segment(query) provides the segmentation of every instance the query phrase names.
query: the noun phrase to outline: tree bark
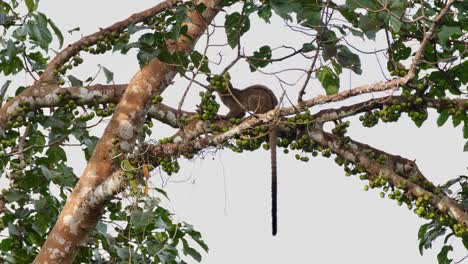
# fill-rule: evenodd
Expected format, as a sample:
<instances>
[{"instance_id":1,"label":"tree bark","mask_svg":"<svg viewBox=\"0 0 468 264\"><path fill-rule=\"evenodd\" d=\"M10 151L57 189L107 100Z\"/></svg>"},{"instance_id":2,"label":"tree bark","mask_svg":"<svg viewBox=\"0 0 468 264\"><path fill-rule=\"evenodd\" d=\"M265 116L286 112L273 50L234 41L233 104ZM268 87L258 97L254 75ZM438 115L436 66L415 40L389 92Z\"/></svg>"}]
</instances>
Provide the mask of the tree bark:
<instances>
[{"instance_id":1,"label":"tree bark","mask_svg":"<svg viewBox=\"0 0 468 264\"><path fill-rule=\"evenodd\" d=\"M80 246L84 243L102 215L105 202L120 191L123 174L118 163L114 162L113 157L116 152L128 152L132 151L136 138L141 128L149 107L151 99L155 94L163 91L175 76L176 72L174 67L165 64L158 59L154 59L133 77L123 95L109 124L106 128L77 184L64 207L56 223L36 259L33 263L71 263ZM203 3L208 7L201 15L195 12L189 12L187 25L189 38L183 36L178 39L176 45L171 45L173 51L191 52L196 42L219 11L216 7L220 1L214 0L193 1L197 4ZM120 144L114 144L116 139Z\"/></svg>"}]
</instances>

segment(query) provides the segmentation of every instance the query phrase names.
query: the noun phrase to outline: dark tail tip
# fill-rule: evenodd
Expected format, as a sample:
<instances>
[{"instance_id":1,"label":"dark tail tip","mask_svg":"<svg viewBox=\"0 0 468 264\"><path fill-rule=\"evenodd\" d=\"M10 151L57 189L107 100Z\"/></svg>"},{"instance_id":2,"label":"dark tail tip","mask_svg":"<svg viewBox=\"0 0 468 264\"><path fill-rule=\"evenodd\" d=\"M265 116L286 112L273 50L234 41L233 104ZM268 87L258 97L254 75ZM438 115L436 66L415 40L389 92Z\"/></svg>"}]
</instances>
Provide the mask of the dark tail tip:
<instances>
[{"instance_id":1,"label":"dark tail tip","mask_svg":"<svg viewBox=\"0 0 468 264\"><path fill-rule=\"evenodd\" d=\"M275 215L272 220L273 220L272 223L272 235L275 236L276 236L277 232L277 219Z\"/></svg>"}]
</instances>

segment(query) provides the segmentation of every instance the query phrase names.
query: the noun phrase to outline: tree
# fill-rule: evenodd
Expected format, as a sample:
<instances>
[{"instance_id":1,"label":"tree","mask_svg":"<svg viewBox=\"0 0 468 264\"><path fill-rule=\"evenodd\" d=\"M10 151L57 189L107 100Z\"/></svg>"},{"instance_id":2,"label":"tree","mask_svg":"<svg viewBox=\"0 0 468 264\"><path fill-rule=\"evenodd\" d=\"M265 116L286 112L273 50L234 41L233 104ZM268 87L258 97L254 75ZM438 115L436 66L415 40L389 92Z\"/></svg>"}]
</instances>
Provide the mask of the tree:
<instances>
[{"instance_id":1,"label":"tree","mask_svg":"<svg viewBox=\"0 0 468 264\"><path fill-rule=\"evenodd\" d=\"M208 250L199 233L187 224L173 221L171 213L160 205L160 198L166 195L163 189L153 188L149 195L148 177L151 170L160 169L170 174L179 172L178 157L190 158L211 148L229 148L236 152L251 151L261 148L271 124L279 127L278 145L286 152L294 152L297 159L306 162L320 153L326 157L333 157L348 175L357 175L368 184L363 188L382 189L381 195L404 205L429 222L419 229L420 250L427 249L437 237L446 236L438 258L440 263L450 263L447 253L452 250L448 238L456 235L468 246L467 176L459 176L441 186L436 186L421 173L415 162L354 140L347 135L348 117L359 116L363 126L372 127L379 122L397 122L404 112L420 127L427 118L429 108L439 111L437 124L442 127L451 116L454 127L463 123L464 138L468 138L467 93L466 31L468 5L461 1L388 1L352 0L341 3L330 1L273 0L257 2L247 1L166 1L68 45L55 55L50 47L54 39L62 46L65 40L58 26L38 9L38 1L0 1L0 23L3 28L0 71L5 77L27 73L33 81L29 87L12 87L8 80L2 85L1 96L11 95L2 104L0 113L2 177L8 179L9 187L2 192L2 225L10 235L0 242L1 256L6 263L39 263L140 262L183 263L184 254L198 260L202 257L194 245ZM250 71L274 77L284 92L279 97L282 106L265 114L229 121L217 112L220 106L213 92L230 81L230 70L245 62ZM140 67L128 84L114 85L112 72L104 67L100 68L107 79L107 85L94 84L95 76L82 81L68 72L83 62L84 54L126 53L136 50ZM276 48L266 45L252 47L241 40L250 29L252 16L258 16L267 23L275 16L282 17L290 30L306 35L309 39L292 47L284 45ZM385 55L387 71L382 70L384 80L345 90L342 83L344 69L360 76L365 74L361 68L362 51L354 41L373 41L379 34L385 37L387 48L373 52ZM220 61L224 68L217 73L211 70L219 58L209 55L218 47L209 40L220 25L212 21L216 15L222 16L227 43L236 57L230 62ZM79 179L68 165L66 150L75 143L82 147L87 164ZM181 137L161 138L156 144L151 135L153 120L177 128L185 128ZM162 104L162 99L174 89L173 80L176 76L190 80L176 106ZM282 78L281 72L267 72L274 65L285 65L282 71L300 71L303 77L294 83L289 83ZM203 89L197 110L181 110L188 95L197 88ZM109 122L100 138L90 135L91 127L104 119ZM292 58L302 56L306 64L289 69L287 63ZM193 49L201 36L205 42L201 49ZM322 128L326 122L336 126L330 132ZM372 99L361 98L361 94L374 94ZM381 91L393 91L391 95L381 95ZM290 98L296 86L297 98ZM306 91L319 95L307 97ZM325 105L324 109L316 111L318 105Z\"/></svg>"}]
</instances>

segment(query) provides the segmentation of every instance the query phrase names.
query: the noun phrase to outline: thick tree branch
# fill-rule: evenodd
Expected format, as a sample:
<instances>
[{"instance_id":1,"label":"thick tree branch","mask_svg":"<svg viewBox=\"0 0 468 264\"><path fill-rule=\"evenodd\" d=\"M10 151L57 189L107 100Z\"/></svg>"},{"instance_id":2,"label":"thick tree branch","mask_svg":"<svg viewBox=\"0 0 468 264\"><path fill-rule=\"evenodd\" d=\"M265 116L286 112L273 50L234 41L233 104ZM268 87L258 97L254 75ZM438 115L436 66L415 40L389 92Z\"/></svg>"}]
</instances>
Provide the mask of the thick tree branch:
<instances>
[{"instance_id":1,"label":"thick tree branch","mask_svg":"<svg viewBox=\"0 0 468 264\"><path fill-rule=\"evenodd\" d=\"M41 90L38 96L19 95L16 99L16 103L9 108L13 111L7 112L5 118L7 120L17 115L24 110L22 106L27 105L30 112L41 108L56 107L61 106L61 96L67 95L69 99L71 99L75 101L77 105L88 105L112 103L118 104L121 99L124 92L128 85L126 84L117 84L115 85L96 85L84 87L79 86L73 87L59 87L56 85L51 89L47 90L45 89ZM148 116L175 128L178 128L176 117L177 111L178 110L160 103L155 106L152 105L148 110ZM181 116L189 117L196 114L192 112L180 111Z\"/></svg>"},{"instance_id":2,"label":"thick tree branch","mask_svg":"<svg viewBox=\"0 0 468 264\"><path fill-rule=\"evenodd\" d=\"M408 98L404 96L384 96L386 97L377 98L354 104L337 108L333 108L327 109L322 110L313 115L313 120L320 123L337 120L352 116L377 109L382 109L385 105L400 104L398 103L408 102ZM436 109L442 109L451 107L455 106L468 112L468 99L450 99L446 98L442 99L428 98L424 98L424 104L428 107Z\"/></svg>"},{"instance_id":3,"label":"thick tree branch","mask_svg":"<svg viewBox=\"0 0 468 264\"><path fill-rule=\"evenodd\" d=\"M468 226L468 213L454 200L441 191L438 192L435 187L421 173L414 162L401 157L392 155L376 149L364 144L348 139L345 144L343 139L327 133L320 129L311 129L309 135L312 139L321 145L329 148L338 155L360 166L373 176L381 176L393 185L398 186L406 191L414 197L421 197L428 196L430 203L442 213L446 213L459 223ZM382 154L389 159L390 162L381 163L368 154L372 152ZM411 179L416 177L425 181L414 183Z\"/></svg>"},{"instance_id":4,"label":"thick tree branch","mask_svg":"<svg viewBox=\"0 0 468 264\"><path fill-rule=\"evenodd\" d=\"M455 201L426 179L417 166L414 161L409 160L402 157L390 154L367 145L352 140L348 138L344 139L325 132L323 130L315 128L309 128L309 137L324 148L329 148L335 153L346 160L350 161L363 168L367 172L375 177L380 176L382 177L393 185L405 190L414 198L427 196L431 205L441 213L446 213L460 224L468 225L468 213ZM164 158L184 156L191 157L198 152L209 147L218 147L235 136L243 133L250 128L254 127L257 123L255 118L249 118L240 125L235 127L224 133L218 135L205 137L194 140L160 145L150 145L145 155L144 159L148 161L153 161L157 167L158 159ZM297 138L297 131L293 129L283 130L282 137L294 140ZM263 115L265 116L259 117L265 122L270 122L272 117ZM375 158L385 156L385 163L380 162Z\"/></svg>"},{"instance_id":5,"label":"thick tree branch","mask_svg":"<svg viewBox=\"0 0 468 264\"><path fill-rule=\"evenodd\" d=\"M176 72L174 67L165 64L157 59L153 59L150 63L145 66L132 78L119 103L114 114L97 145L83 173L59 216L58 220L49 235L34 263L71 263L80 245L84 243L89 233L95 226L102 213L105 202L120 190L123 176L120 169L118 160L114 160L118 153L131 152L137 136L141 129L149 107L151 98L165 89L175 76ZM219 2L215 0L194 1L198 4L204 4L207 8L201 15L194 11L188 13L187 31L187 35L181 36L175 44L170 46L173 51L190 52L198 39L218 12L217 6Z\"/></svg>"},{"instance_id":6,"label":"thick tree branch","mask_svg":"<svg viewBox=\"0 0 468 264\"><path fill-rule=\"evenodd\" d=\"M82 38L73 44L69 45L55 56L47 65L45 70L38 81L23 91L20 95L5 103L0 110L0 135L4 129L10 113L15 112L15 108L19 105L17 99L25 97L38 98L44 89L47 93L50 91L49 87L43 87L50 85L47 83L54 79L54 70L55 70L66 62L72 57L78 53L85 47L95 44L113 32L119 32L128 27L129 25L141 22L153 16L166 10L182 0L165 0L165 1L147 10L134 14L128 18L114 24L109 27ZM54 87L58 87L55 84Z\"/></svg>"}]
</instances>

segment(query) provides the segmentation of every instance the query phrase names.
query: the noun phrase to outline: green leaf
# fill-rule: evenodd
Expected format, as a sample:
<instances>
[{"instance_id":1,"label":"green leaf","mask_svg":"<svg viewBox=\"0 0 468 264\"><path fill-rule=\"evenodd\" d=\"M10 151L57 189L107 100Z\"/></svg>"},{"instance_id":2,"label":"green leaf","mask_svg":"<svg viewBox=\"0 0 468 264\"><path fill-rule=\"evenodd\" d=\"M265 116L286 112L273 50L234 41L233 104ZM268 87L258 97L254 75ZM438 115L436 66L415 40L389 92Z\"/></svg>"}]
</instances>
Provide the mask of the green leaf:
<instances>
[{"instance_id":1,"label":"green leaf","mask_svg":"<svg viewBox=\"0 0 468 264\"><path fill-rule=\"evenodd\" d=\"M439 127L445 124L445 123L448 119L450 115L449 114L448 109L443 109L445 110L442 110L437 120L437 124Z\"/></svg>"},{"instance_id":2,"label":"green leaf","mask_svg":"<svg viewBox=\"0 0 468 264\"><path fill-rule=\"evenodd\" d=\"M338 93L339 89L339 77L328 67L323 67L318 73L318 78L325 90L327 95L332 95Z\"/></svg>"},{"instance_id":3,"label":"green leaf","mask_svg":"<svg viewBox=\"0 0 468 264\"><path fill-rule=\"evenodd\" d=\"M44 58L43 54L42 53L38 51L39 52L32 52L25 55L31 60L29 61L33 62L32 64L32 68L35 72L36 71L44 70L48 60L48 58Z\"/></svg>"},{"instance_id":4,"label":"green leaf","mask_svg":"<svg viewBox=\"0 0 468 264\"><path fill-rule=\"evenodd\" d=\"M10 27L15 24L15 20L19 18L18 17L13 15L14 11L12 7L5 1L1 1L0 4L0 25L3 26L8 29ZM17 7L15 6L14 6L15 8Z\"/></svg>"},{"instance_id":5,"label":"green leaf","mask_svg":"<svg viewBox=\"0 0 468 264\"><path fill-rule=\"evenodd\" d=\"M421 226L418 231L418 239L422 239L423 238L425 233L427 232L429 225L430 224L425 224L421 225Z\"/></svg>"},{"instance_id":6,"label":"green leaf","mask_svg":"<svg viewBox=\"0 0 468 264\"><path fill-rule=\"evenodd\" d=\"M98 232L102 234L106 234L108 232L107 229L107 225L101 221L99 221L96 226L95 228Z\"/></svg>"},{"instance_id":7,"label":"green leaf","mask_svg":"<svg viewBox=\"0 0 468 264\"><path fill-rule=\"evenodd\" d=\"M468 60L460 64L451 68L451 72L453 71L454 74L457 74L459 79L462 84L467 84L468 82Z\"/></svg>"},{"instance_id":8,"label":"green leaf","mask_svg":"<svg viewBox=\"0 0 468 264\"><path fill-rule=\"evenodd\" d=\"M148 253L149 253L154 256L155 255L160 254L160 252L163 252L168 248L166 247L167 243L168 234L164 232L159 232L154 235L154 239L148 240L147 244L148 246ZM166 263L160 260L162 262L157 262L160 263ZM177 240L174 244L179 242ZM176 262L178 263L176 264L182 264L180 263ZM180 257L182 257L181 255L180 253Z\"/></svg>"},{"instance_id":9,"label":"green leaf","mask_svg":"<svg viewBox=\"0 0 468 264\"><path fill-rule=\"evenodd\" d=\"M16 202L20 200L27 199L27 195L26 195L23 193L15 190L11 190L7 192L6 199L9 203Z\"/></svg>"},{"instance_id":10,"label":"green leaf","mask_svg":"<svg viewBox=\"0 0 468 264\"><path fill-rule=\"evenodd\" d=\"M106 83L110 83L113 82L114 77L114 73L105 67L103 65L102 68L104 72L106 79Z\"/></svg>"},{"instance_id":11,"label":"green leaf","mask_svg":"<svg viewBox=\"0 0 468 264\"><path fill-rule=\"evenodd\" d=\"M52 20L48 19L48 23L51 27L55 34L59 40L59 48L63 47L64 39L63 35L60 30L55 24Z\"/></svg>"},{"instance_id":12,"label":"green leaf","mask_svg":"<svg viewBox=\"0 0 468 264\"><path fill-rule=\"evenodd\" d=\"M250 28L250 22L249 18L245 16L241 16L241 14L237 12L233 13L225 16L225 23L224 25L227 36L228 44L232 47L230 48L235 48L237 45L242 35L247 32Z\"/></svg>"},{"instance_id":13,"label":"green leaf","mask_svg":"<svg viewBox=\"0 0 468 264\"><path fill-rule=\"evenodd\" d=\"M206 73L211 73L211 71L209 67L209 63L208 58L197 51L193 51L191 55L190 56L191 59L194 64L195 68L198 68L201 72Z\"/></svg>"},{"instance_id":14,"label":"green leaf","mask_svg":"<svg viewBox=\"0 0 468 264\"><path fill-rule=\"evenodd\" d=\"M419 245L419 249L421 256L423 253L423 249L427 249L432 247L432 243L439 237L444 235L446 233L447 229L443 226L438 223L438 222L433 221L429 223L428 224L422 225L418 232Z\"/></svg>"},{"instance_id":15,"label":"green leaf","mask_svg":"<svg viewBox=\"0 0 468 264\"><path fill-rule=\"evenodd\" d=\"M19 57L16 56L12 58L13 59L9 62L0 62L0 73L2 70L4 74L7 75L14 74L18 72L23 69L23 63Z\"/></svg>"},{"instance_id":16,"label":"green leaf","mask_svg":"<svg viewBox=\"0 0 468 264\"><path fill-rule=\"evenodd\" d=\"M262 68L267 66L270 62L269 60L271 59L272 55L272 51L270 47L271 46L263 46L258 50L260 51L255 51L252 56L247 59L249 63L250 68L251 72L255 72L258 68Z\"/></svg>"},{"instance_id":17,"label":"green leaf","mask_svg":"<svg viewBox=\"0 0 468 264\"><path fill-rule=\"evenodd\" d=\"M203 3L199 3L195 6L195 10L199 13L201 14L202 13L207 9L207 6Z\"/></svg>"},{"instance_id":18,"label":"green leaf","mask_svg":"<svg viewBox=\"0 0 468 264\"><path fill-rule=\"evenodd\" d=\"M7 80L2 86L0 89L0 106L1 106L4 100L4 98L9 86L10 86L11 82L11 80Z\"/></svg>"},{"instance_id":19,"label":"green leaf","mask_svg":"<svg viewBox=\"0 0 468 264\"><path fill-rule=\"evenodd\" d=\"M141 230L143 229L150 224L151 224L153 219L154 219L153 214L149 212L137 211L131 214L131 221L133 225L136 230Z\"/></svg>"},{"instance_id":20,"label":"green leaf","mask_svg":"<svg viewBox=\"0 0 468 264\"><path fill-rule=\"evenodd\" d=\"M124 171L131 171L135 170L134 166L127 160L124 160L122 163L122 167Z\"/></svg>"},{"instance_id":21,"label":"green leaf","mask_svg":"<svg viewBox=\"0 0 468 264\"><path fill-rule=\"evenodd\" d=\"M155 187L154 189L158 192L160 193L168 199L169 199L169 198L166 192L162 189Z\"/></svg>"},{"instance_id":22,"label":"green leaf","mask_svg":"<svg viewBox=\"0 0 468 264\"><path fill-rule=\"evenodd\" d=\"M17 45L11 40L8 40L6 49L5 56L9 58L9 62L10 61L19 53L21 53L21 51Z\"/></svg>"},{"instance_id":23,"label":"green leaf","mask_svg":"<svg viewBox=\"0 0 468 264\"><path fill-rule=\"evenodd\" d=\"M40 170L42 174L48 181L52 181L58 177L60 176L56 171L49 169L46 165L42 164L40 166Z\"/></svg>"},{"instance_id":24,"label":"green leaf","mask_svg":"<svg viewBox=\"0 0 468 264\"><path fill-rule=\"evenodd\" d=\"M461 177L456 177L458 178L451 179L449 180L440 187L445 191L448 192L450 191L450 187L459 182L464 178Z\"/></svg>"},{"instance_id":25,"label":"green leaf","mask_svg":"<svg viewBox=\"0 0 468 264\"><path fill-rule=\"evenodd\" d=\"M20 232L21 232L19 229L19 225L11 223L9 223L8 226L8 232L10 236L19 237L21 236Z\"/></svg>"},{"instance_id":26,"label":"green leaf","mask_svg":"<svg viewBox=\"0 0 468 264\"><path fill-rule=\"evenodd\" d=\"M463 135L466 140L468 137L468 117L466 120L465 118L463 130Z\"/></svg>"},{"instance_id":27,"label":"green leaf","mask_svg":"<svg viewBox=\"0 0 468 264\"><path fill-rule=\"evenodd\" d=\"M123 260L128 260L130 256L130 251L128 247L118 247L116 246L114 247L119 258Z\"/></svg>"},{"instance_id":28,"label":"green leaf","mask_svg":"<svg viewBox=\"0 0 468 264\"><path fill-rule=\"evenodd\" d=\"M312 43L304 43L302 47L302 52L306 52L304 53L310 52L317 49L316 48Z\"/></svg>"},{"instance_id":29,"label":"green leaf","mask_svg":"<svg viewBox=\"0 0 468 264\"><path fill-rule=\"evenodd\" d=\"M26 142L25 147L29 147L34 146L36 151L41 152L43 148L40 146L44 146L46 143L45 136L39 131L35 131L35 133L31 133L28 138Z\"/></svg>"},{"instance_id":30,"label":"green leaf","mask_svg":"<svg viewBox=\"0 0 468 264\"><path fill-rule=\"evenodd\" d=\"M265 21L265 22L270 23L270 19L272 15L272 10L270 5L265 5L261 7L260 7L257 14L259 14L257 15Z\"/></svg>"},{"instance_id":31,"label":"green leaf","mask_svg":"<svg viewBox=\"0 0 468 264\"><path fill-rule=\"evenodd\" d=\"M29 14L30 13L34 12L37 8L37 6L35 0L25 0L25 3L28 9Z\"/></svg>"},{"instance_id":32,"label":"green leaf","mask_svg":"<svg viewBox=\"0 0 468 264\"><path fill-rule=\"evenodd\" d=\"M335 57L337 53L337 45L336 45L339 40L335 32L330 30L324 30L321 34L320 38L322 39L321 43L323 47L323 54L322 56L325 61Z\"/></svg>"},{"instance_id":33,"label":"green leaf","mask_svg":"<svg viewBox=\"0 0 468 264\"><path fill-rule=\"evenodd\" d=\"M441 43L444 44L448 41L449 38L456 34L457 35L461 34L461 29L458 27L449 26L443 25L440 29L438 33L439 38Z\"/></svg>"},{"instance_id":34,"label":"green leaf","mask_svg":"<svg viewBox=\"0 0 468 264\"><path fill-rule=\"evenodd\" d=\"M63 119L55 117L56 116L50 116L46 118L42 123L44 127L56 128L62 130L66 128L66 124Z\"/></svg>"},{"instance_id":35,"label":"green leaf","mask_svg":"<svg viewBox=\"0 0 468 264\"><path fill-rule=\"evenodd\" d=\"M337 50L335 43L333 43L331 44L323 45L323 49L322 58L326 61L330 60L336 56Z\"/></svg>"},{"instance_id":36,"label":"green leaf","mask_svg":"<svg viewBox=\"0 0 468 264\"><path fill-rule=\"evenodd\" d=\"M348 29L351 33L353 35L357 37L361 37L359 38L364 39L364 34L363 32L356 28L350 27L346 25L343 25L343 29L344 28Z\"/></svg>"},{"instance_id":37,"label":"green leaf","mask_svg":"<svg viewBox=\"0 0 468 264\"><path fill-rule=\"evenodd\" d=\"M28 244L42 244L44 240L45 239L36 232L36 231L29 227L27 231L26 229L24 233L26 234L25 239L26 240Z\"/></svg>"},{"instance_id":38,"label":"green leaf","mask_svg":"<svg viewBox=\"0 0 468 264\"><path fill-rule=\"evenodd\" d=\"M0 244L0 250L4 252L8 252L8 251L12 250L13 246L15 243L16 239L9 237L11 238L6 238L1 241Z\"/></svg>"},{"instance_id":39,"label":"green leaf","mask_svg":"<svg viewBox=\"0 0 468 264\"><path fill-rule=\"evenodd\" d=\"M450 246L445 245L447 246L443 246L441 250L437 256L438 262L440 264L448 264L452 263L452 259L448 259L448 253L453 250L453 247L449 245Z\"/></svg>"},{"instance_id":40,"label":"green leaf","mask_svg":"<svg viewBox=\"0 0 468 264\"><path fill-rule=\"evenodd\" d=\"M320 17L321 5L316 2L318 1L302 0L270 0L269 3L274 11L282 18L288 20L292 20L291 14L296 14L297 22L304 26L311 27L317 26L320 22Z\"/></svg>"},{"instance_id":41,"label":"green leaf","mask_svg":"<svg viewBox=\"0 0 468 264\"><path fill-rule=\"evenodd\" d=\"M418 240L420 240L419 245L419 250L421 257L423 254L423 253L425 238L426 234L429 227L429 224L424 224L419 228L418 233Z\"/></svg>"},{"instance_id":42,"label":"green leaf","mask_svg":"<svg viewBox=\"0 0 468 264\"><path fill-rule=\"evenodd\" d=\"M202 239L201 236L200 232L193 230L188 230L187 232L192 239L201 247L202 247L207 253L209 249L208 247Z\"/></svg>"},{"instance_id":43,"label":"green leaf","mask_svg":"<svg viewBox=\"0 0 468 264\"><path fill-rule=\"evenodd\" d=\"M170 223L166 223L169 221L165 221L166 219L161 216L159 216L156 221L156 226L159 228L164 229L168 229Z\"/></svg>"},{"instance_id":44,"label":"green leaf","mask_svg":"<svg viewBox=\"0 0 468 264\"><path fill-rule=\"evenodd\" d=\"M337 6L337 10L341 13L342 16L352 24L354 25L357 24L358 19L358 15L355 11L354 13L355 8L347 4L343 4L345 5L341 5Z\"/></svg>"},{"instance_id":45,"label":"green leaf","mask_svg":"<svg viewBox=\"0 0 468 264\"><path fill-rule=\"evenodd\" d=\"M194 249L189 246L187 241L185 239L181 239L183 243L183 253L190 256L198 262L201 262L202 258L201 254Z\"/></svg>"},{"instance_id":46,"label":"green leaf","mask_svg":"<svg viewBox=\"0 0 468 264\"><path fill-rule=\"evenodd\" d=\"M340 75L342 72L342 67L336 60L332 59L331 61L332 61L333 68L337 75Z\"/></svg>"},{"instance_id":47,"label":"green leaf","mask_svg":"<svg viewBox=\"0 0 468 264\"><path fill-rule=\"evenodd\" d=\"M137 57L140 67L141 68L152 60L157 57L162 60L162 61L167 63L171 60L170 58L170 54L165 52L160 51L162 50L151 51L149 52L143 49L140 49L137 55ZM169 55L165 58L161 57L164 56L165 54Z\"/></svg>"},{"instance_id":48,"label":"green leaf","mask_svg":"<svg viewBox=\"0 0 468 264\"><path fill-rule=\"evenodd\" d=\"M449 238L455 235L454 233L450 233L445 237L444 242L444 244L447 244L449 239L451 239Z\"/></svg>"},{"instance_id":49,"label":"green leaf","mask_svg":"<svg viewBox=\"0 0 468 264\"><path fill-rule=\"evenodd\" d=\"M380 6L374 1L372 0L346 0L346 5L350 7L349 8L353 9L353 10L357 8L362 8L374 10L379 9Z\"/></svg>"},{"instance_id":50,"label":"green leaf","mask_svg":"<svg viewBox=\"0 0 468 264\"><path fill-rule=\"evenodd\" d=\"M340 45L339 44L338 49L337 58L338 62L342 67L351 69L352 70L356 73L360 75L362 72L360 60L359 56L351 52L346 46Z\"/></svg>"},{"instance_id":51,"label":"green leaf","mask_svg":"<svg viewBox=\"0 0 468 264\"><path fill-rule=\"evenodd\" d=\"M383 23L382 22L378 17L376 13L369 13L360 17L358 26L368 38L373 39L375 39L376 34L380 29L384 27Z\"/></svg>"},{"instance_id":52,"label":"green leaf","mask_svg":"<svg viewBox=\"0 0 468 264\"><path fill-rule=\"evenodd\" d=\"M463 120L463 116L459 115L456 115L452 116L452 122L454 127L457 127Z\"/></svg>"},{"instance_id":53,"label":"green leaf","mask_svg":"<svg viewBox=\"0 0 468 264\"><path fill-rule=\"evenodd\" d=\"M464 152L468 152L468 141L467 141L464 146Z\"/></svg>"},{"instance_id":54,"label":"green leaf","mask_svg":"<svg viewBox=\"0 0 468 264\"><path fill-rule=\"evenodd\" d=\"M398 15L402 15L404 13L406 4L408 2L405 0L394 0L390 2L390 5L389 10L390 10L396 14Z\"/></svg>"},{"instance_id":55,"label":"green leaf","mask_svg":"<svg viewBox=\"0 0 468 264\"><path fill-rule=\"evenodd\" d=\"M26 90L27 87L25 86L19 86L15 92L15 96L19 95L21 93L25 90Z\"/></svg>"},{"instance_id":56,"label":"green leaf","mask_svg":"<svg viewBox=\"0 0 468 264\"><path fill-rule=\"evenodd\" d=\"M390 16L390 26L393 30L395 33L399 33L401 27L403 23L401 20L393 16Z\"/></svg>"},{"instance_id":57,"label":"green leaf","mask_svg":"<svg viewBox=\"0 0 468 264\"><path fill-rule=\"evenodd\" d=\"M38 169L31 171L25 171L21 178L17 180L18 184L18 186L22 186L20 187L26 189L31 189L39 187L39 189L41 185L43 186L45 181L43 181L44 178L40 176L41 174ZM45 164L49 163L46 158L39 158L41 159L36 159L36 166L41 164L41 163Z\"/></svg>"},{"instance_id":58,"label":"green leaf","mask_svg":"<svg viewBox=\"0 0 468 264\"><path fill-rule=\"evenodd\" d=\"M186 25L183 25L187 18L187 9L186 5L182 4L176 7L176 10L174 15L173 18L175 18L175 23L173 24L171 38L175 40L176 40L182 35L186 33L187 29L188 29Z\"/></svg>"},{"instance_id":59,"label":"green leaf","mask_svg":"<svg viewBox=\"0 0 468 264\"><path fill-rule=\"evenodd\" d=\"M297 15L297 20L300 21L304 21L300 24L311 28L315 28L320 25L321 21L321 8L314 8L312 9L306 8L301 10L300 10ZM313 7L317 7L317 5L315 5L314 1L307 1L313 5Z\"/></svg>"},{"instance_id":60,"label":"green leaf","mask_svg":"<svg viewBox=\"0 0 468 264\"><path fill-rule=\"evenodd\" d=\"M81 142L85 144L86 148L84 150L86 160L88 160L91 156L97 143L99 139L100 138L94 137L96 136L92 136L90 137L83 137L81 141Z\"/></svg>"},{"instance_id":61,"label":"green leaf","mask_svg":"<svg viewBox=\"0 0 468 264\"><path fill-rule=\"evenodd\" d=\"M68 75L67 77L71 83L72 86L78 86L76 87L83 86L83 82L77 78L72 75Z\"/></svg>"},{"instance_id":62,"label":"green leaf","mask_svg":"<svg viewBox=\"0 0 468 264\"><path fill-rule=\"evenodd\" d=\"M300 9L300 5L297 1L277 0L269 0L270 4L275 13L284 19L291 21L292 21L292 16L291 18L290 14Z\"/></svg>"},{"instance_id":63,"label":"green leaf","mask_svg":"<svg viewBox=\"0 0 468 264\"><path fill-rule=\"evenodd\" d=\"M43 14L42 13L38 13L33 16L34 20L29 21L26 26L27 31L30 38L38 44L41 48L46 49L47 49L52 40L52 35L48 28L47 27L48 21L47 17Z\"/></svg>"},{"instance_id":64,"label":"green leaf","mask_svg":"<svg viewBox=\"0 0 468 264\"><path fill-rule=\"evenodd\" d=\"M65 152L62 147L56 146L51 146L46 152L47 157L50 163L53 164L54 164L60 161L67 161L67 157Z\"/></svg>"}]
</instances>

